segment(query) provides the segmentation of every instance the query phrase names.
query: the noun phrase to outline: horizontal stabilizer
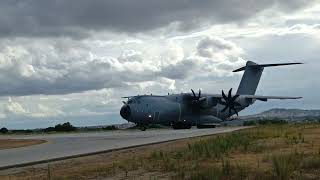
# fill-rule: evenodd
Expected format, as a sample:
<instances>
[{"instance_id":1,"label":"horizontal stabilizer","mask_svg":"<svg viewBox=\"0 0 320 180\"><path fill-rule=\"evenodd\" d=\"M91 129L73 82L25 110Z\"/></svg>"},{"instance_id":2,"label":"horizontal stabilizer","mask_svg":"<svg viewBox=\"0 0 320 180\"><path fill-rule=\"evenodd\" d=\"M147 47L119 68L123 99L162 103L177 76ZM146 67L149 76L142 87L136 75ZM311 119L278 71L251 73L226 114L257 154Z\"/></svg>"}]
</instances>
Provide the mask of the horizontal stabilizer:
<instances>
[{"instance_id":1,"label":"horizontal stabilizer","mask_svg":"<svg viewBox=\"0 0 320 180\"><path fill-rule=\"evenodd\" d=\"M292 99L300 99L303 97L297 97L281 96L267 96L251 95L242 95L241 97L247 98L250 99L254 99L263 101L267 101L269 99L277 99L281 100Z\"/></svg>"},{"instance_id":2,"label":"horizontal stabilizer","mask_svg":"<svg viewBox=\"0 0 320 180\"><path fill-rule=\"evenodd\" d=\"M241 95L238 97L242 98L253 99L261 100L276 99L282 100L289 99L300 99L303 97L298 97L282 96L269 96L253 95ZM212 95L209 96L212 96L214 98L223 98L221 94L216 94ZM233 94L232 96L234 96Z\"/></svg>"},{"instance_id":3,"label":"horizontal stabilizer","mask_svg":"<svg viewBox=\"0 0 320 180\"><path fill-rule=\"evenodd\" d=\"M249 62L248 60L249 64L248 62L247 65L238 69L237 69L232 72L237 72L245 70L246 67L259 68L257 69L267 67L280 66L293 65L302 64L304 63L285 63L269 64L260 64L250 63L250 60Z\"/></svg>"}]
</instances>

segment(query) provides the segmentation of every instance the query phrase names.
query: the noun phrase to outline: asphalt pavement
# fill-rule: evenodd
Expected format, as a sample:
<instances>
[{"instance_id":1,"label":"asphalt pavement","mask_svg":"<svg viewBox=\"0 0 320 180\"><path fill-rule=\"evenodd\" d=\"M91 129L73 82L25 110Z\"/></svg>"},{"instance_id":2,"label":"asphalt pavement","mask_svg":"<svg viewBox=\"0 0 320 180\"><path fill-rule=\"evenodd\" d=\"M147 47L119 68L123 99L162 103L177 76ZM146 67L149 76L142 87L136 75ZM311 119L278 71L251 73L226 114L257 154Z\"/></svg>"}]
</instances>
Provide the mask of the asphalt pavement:
<instances>
[{"instance_id":1,"label":"asphalt pavement","mask_svg":"<svg viewBox=\"0 0 320 180\"><path fill-rule=\"evenodd\" d=\"M246 127L219 127L212 129L193 129L179 130L165 129L141 131L137 130L121 130L105 132L76 133L56 134L32 135L22 135L0 136L0 139L43 139L47 141L46 143L36 145L17 148L0 150L0 169L4 169L10 167L21 166L38 162L48 161L62 159L66 158L92 154L100 152L106 152L110 150L114 150L131 147L174 140L178 139L222 133L234 131Z\"/></svg>"}]
</instances>

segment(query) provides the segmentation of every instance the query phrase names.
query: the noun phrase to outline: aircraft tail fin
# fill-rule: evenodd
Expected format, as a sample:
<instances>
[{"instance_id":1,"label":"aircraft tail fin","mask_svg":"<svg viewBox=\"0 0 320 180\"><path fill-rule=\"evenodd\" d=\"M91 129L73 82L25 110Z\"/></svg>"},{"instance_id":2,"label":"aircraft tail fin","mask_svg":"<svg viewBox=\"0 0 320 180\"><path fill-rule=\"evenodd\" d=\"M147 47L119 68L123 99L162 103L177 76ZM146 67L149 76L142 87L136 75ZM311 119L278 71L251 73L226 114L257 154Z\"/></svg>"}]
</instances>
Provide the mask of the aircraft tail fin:
<instances>
[{"instance_id":1,"label":"aircraft tail fin","mask_svg":"<svg viewBox=\"0 0 320 180\"><path fill-rule=\"evenodd\" d=\"M237 94L242 95L254 95L258 86L264 67L281 66L290 65L303 64L301 63L288 63L268 64L257 64L251 61L247 61L246 66L240 68L233 71L234 72L244 71L242 78L237 91Z\"/></svg>"}]
</instances>

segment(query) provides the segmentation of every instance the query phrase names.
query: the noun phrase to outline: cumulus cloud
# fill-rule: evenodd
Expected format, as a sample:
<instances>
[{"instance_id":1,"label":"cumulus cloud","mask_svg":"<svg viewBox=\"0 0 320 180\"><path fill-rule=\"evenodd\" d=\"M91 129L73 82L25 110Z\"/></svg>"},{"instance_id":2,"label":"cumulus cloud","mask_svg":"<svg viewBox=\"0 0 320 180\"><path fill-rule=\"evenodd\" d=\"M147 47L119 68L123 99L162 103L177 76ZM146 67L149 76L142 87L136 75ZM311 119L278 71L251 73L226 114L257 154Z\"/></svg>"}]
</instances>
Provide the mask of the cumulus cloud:
<instances>
[{"instance_id":1,"label":"cumulus cloud","mask_svg":"<svg viewBox=\"0 0 320 180\"><path fill-rule=\"evenodd\" d=\"M199 72L203 75L209 73L223 74L224 71L232 71L224 67L237 63L244 51L233 42L221 38L206 36L198 40L196 48L186 48L190 50L189 55L185 55L183 47L171 41L167 46L162 45L163 50L157 52L153 52L152 55L148 54L149 49L142 51L134 49L125 50L119 55L109 56L97 53L93 44L83 42L63 40L41 40L28 44L24 39L11 42L7 44L1 43L3 47L0 51L0 84L0 96L14 96L44 94L49 95L74 93L107 88L116 88L128 86L133 83L141 83L145 82L156 81L160 78L164 78L174 80L182 80ZM174 88L171 84L168 87Z\"/></svg>"},{"instance_id":2,"label":"cumulus cloud","mask_svg":"<svg viewBox=\"0 0 320 180\"><path fill-rule=\"evenodd\" d=\"M237 61L238 55L243 54L243 50L234 43L230 41L225 40L221 38L215 37L207 37L199 41L199 42L197 46L197 54L202 57L209 58L210 58L214 61Z\"/></svg>"},{"instance_id":3,"label":"cumulus cloud","mask_svg":"<svg viewBox=\"0 0 320 180\"><path fill-rule=\"evenodd\" d=\"M184 79L195 66L195 62L185 59L175 59L175 61L161 62L161 58L153 57L150 60L148 56L144 56L142 52L134 50L126 50L119 57L100 55L91 51L92 47L88 48L89 45L77 42L72 42L46 41L41 41L34 43L21 45L23 40L14 43L6 45L1 44L4 48L0 50L0 84L1 82L0 93L1 96L15 96L41 94L64 94L81 92L91 90L97 90L105 88L116 88L126 86L132 83L136 83L155 80L162 77L172 79Z\"/></svg>"},{"instance_id":4,"label":"cumulus cloud","mask_svg":"<svg viewBox=\"0 0 320 180\"><path fill-rule=\"evenodd\" d=\"M178 29L183 31L196 28L201 24L240 22L249 18L266 9L274 8L281 12L290 10L291 12L314 2L315 1L297 0L291 1L275 0L270 0L250 1L244 2L240 0L225 1L215 0L205 0L200 2L191 0L182 1L180 0L163 0L159 1L155 0L109 0L105 1L95 0L70 0L66 1L60 0L45 0L41 1L27 0L12 1L6 0L0 2L0 36L4 37L11 36L55 36L86 37L93 31L110 30L124 32L143 32L174 24L178 25Z\"/></svg>"},{"instance_id":5,"label":"cumulus cloud","mask_svg":"<svg viewBox=\"0 0 320 180\"><path fill-rule=\"evenodd\" d=\"M197 64L196 60L190 59L185 59L174 64L170 64L162 68L162 69L159 74L164 77L166 77L170 79L183 79L194 72L191 71L194 69L196 69Z\"/></svg>"},{"instance_id":6,"label":"cumulus cloud","mask_svg":"<svg viewBox=\"0 0 320 180\"><path fill-rule=\"evenodd\" d=\"M12 114L23 114L27 113L27 112L20 103L12 101L11 97L9 97L8 102L6 106L4 111L7 113Z\"/></svg>"},{"instance_id":7,"label":"cumulus cloud","mask_svg":"<svg viewBox=\"0 0 320 180\"><path fill-rule=\"evenodd\" d=\"M20 101L23 99L18 100L14 99L9 96L7 100L2 102L3 107L4 108L0 110L0 118L18 118L29 117L34 118L51 117L55 117L60 116L65 114L60 110L53 107L49 107L43 104L38 103L37 105L33 105L33 106L28 105L28 102Z\"/></svg>"}]
</instances>

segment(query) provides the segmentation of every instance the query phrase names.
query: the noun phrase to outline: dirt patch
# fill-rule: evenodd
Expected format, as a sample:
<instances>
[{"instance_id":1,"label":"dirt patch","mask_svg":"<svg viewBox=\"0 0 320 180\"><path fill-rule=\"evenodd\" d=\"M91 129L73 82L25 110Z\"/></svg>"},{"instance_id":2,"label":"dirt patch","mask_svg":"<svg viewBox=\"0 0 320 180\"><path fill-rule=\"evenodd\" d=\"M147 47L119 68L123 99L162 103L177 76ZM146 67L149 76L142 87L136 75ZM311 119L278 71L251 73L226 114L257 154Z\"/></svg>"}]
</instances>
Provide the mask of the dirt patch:
<instances>
[{"instance_id":1,"label":"dirt patch","mask_svg":"<svg viewBox=\"0 0 320 180\"><path fill-rule=\"evenodd\" d=\"M45 140L31 139L0 139L0 150L4 149L8 149L22 147L34 145L43 143L47 142Z\"/></svg>"}]
</instances>

